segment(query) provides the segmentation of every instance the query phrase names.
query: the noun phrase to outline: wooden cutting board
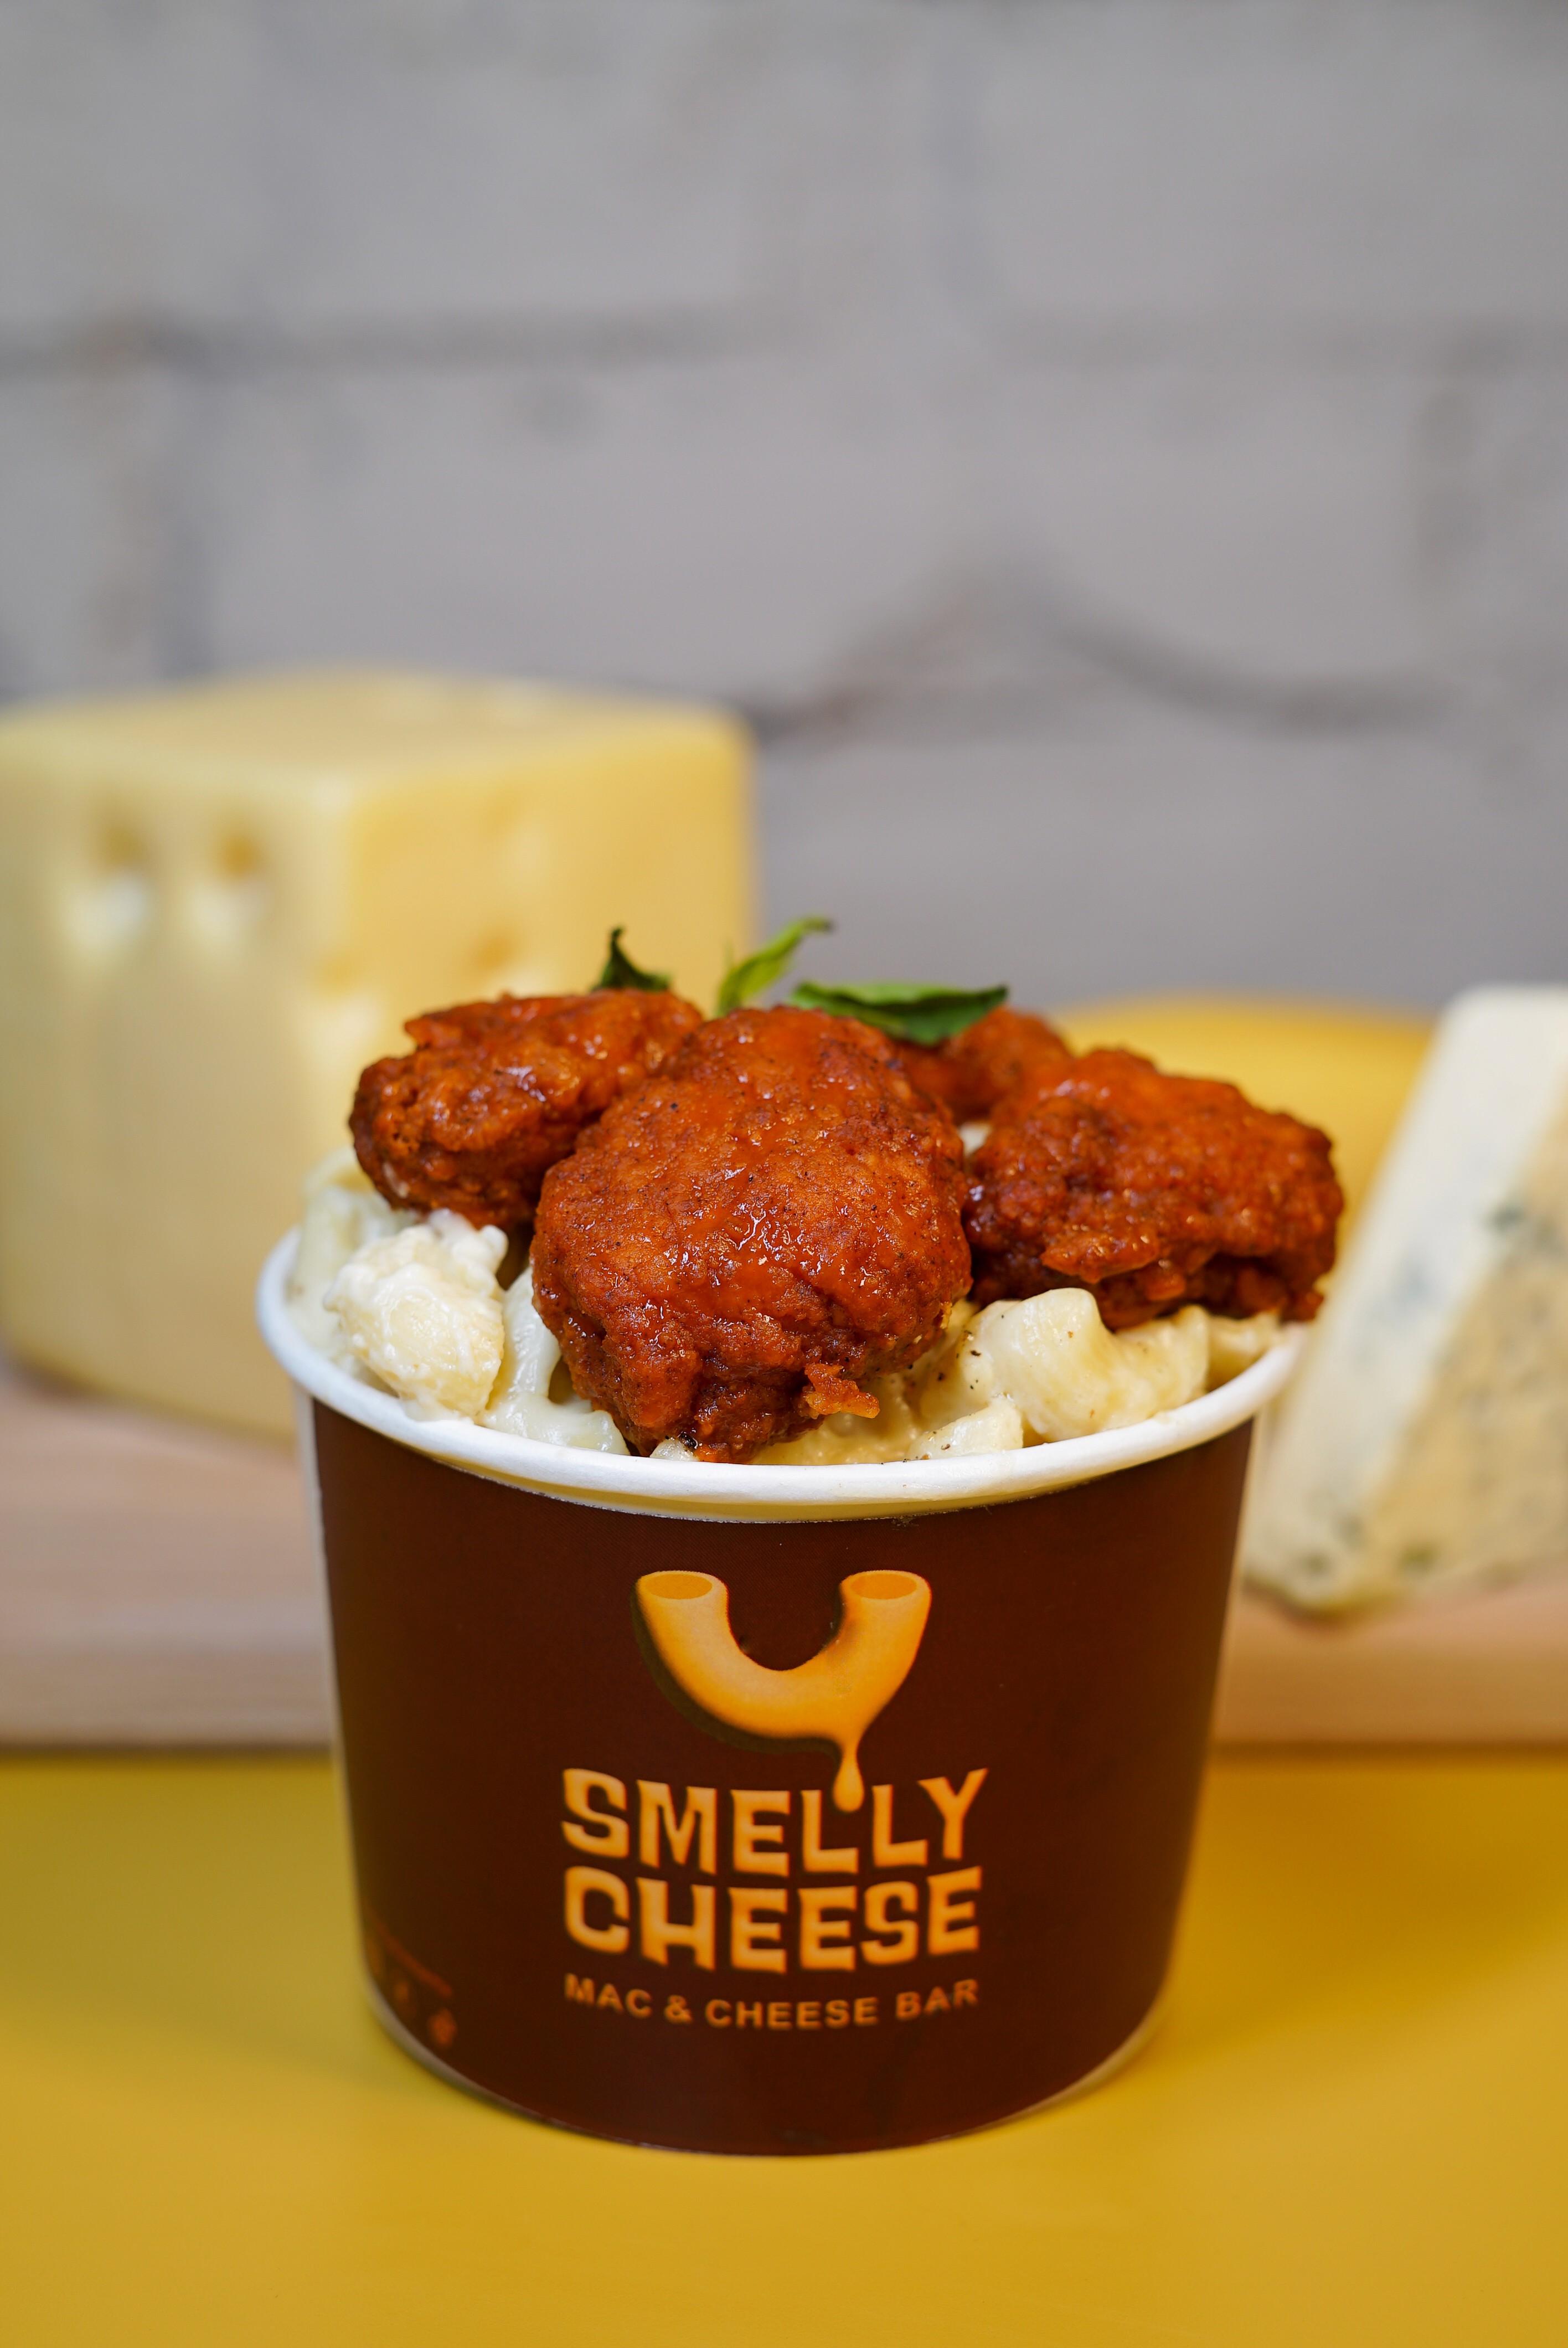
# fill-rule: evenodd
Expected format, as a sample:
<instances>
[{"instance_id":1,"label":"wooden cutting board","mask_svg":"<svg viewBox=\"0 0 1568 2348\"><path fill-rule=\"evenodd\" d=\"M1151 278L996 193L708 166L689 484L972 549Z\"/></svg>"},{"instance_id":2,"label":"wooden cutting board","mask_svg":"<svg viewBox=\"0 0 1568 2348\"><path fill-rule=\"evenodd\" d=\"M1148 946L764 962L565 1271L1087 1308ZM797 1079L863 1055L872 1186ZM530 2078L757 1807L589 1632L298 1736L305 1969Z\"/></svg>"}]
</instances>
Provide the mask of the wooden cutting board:
<instances>
[{"instance_id":1,"label":"wooden cutting board","mask_svg":"<svg viewBox=\"0 0 1568 2348\"><path fill-rule=\"evenodd\" d=\"M0 1741L15 1744L320 1744L328 1728L323 1618L296 1460L284 1445L222 1434L85 1395L27 1376L0 1362Z\"/></svg>"},{"instance_id":2,"label":"wooden cutting board","mask_svg":"<svg viewBox=\"0 0 1568 2348\"><path fill-rule=\"evenodd\" d=\"M0 1743L43 1745L312 1745L330 1730L323 1619L299 1475L288 1450L80 1395L0 1365ZM1340 1623L1305 1622L1247 1592L1235 1607L1218 1705L1217 1735L1233 1744L1533 1743L1568 1741L1568 1563L1503 1588L1437 1600ZM1063 1016L1073 1040L1131 1043L1173 1066L1232 1076L1261 1100L1314 1118L1332 1131L1353 1207L1396 1120L1425 1043L1424 1022L1341 1009L1166 1000L1092 1006Z\"/></svg>"},{"instance_id":3,"label":"wooden cutting board","mask_svg":"<svg viewBox=\"0 0 1568 2348\"><path fill-rule=\"evenodd\" d=\"M329 1736L324 1625L300 1476L285 1448L165 1420L36 1382L12 1370L0 1378L0 1743L39 1745L315 1745ZM1506 1587L1341 1624L1307 1623L1246 1592L1235 1605L1216 1731L1228 1743L1506 1743L1568 1741L1568 1567Z\"/></svg>"}]
</instances>

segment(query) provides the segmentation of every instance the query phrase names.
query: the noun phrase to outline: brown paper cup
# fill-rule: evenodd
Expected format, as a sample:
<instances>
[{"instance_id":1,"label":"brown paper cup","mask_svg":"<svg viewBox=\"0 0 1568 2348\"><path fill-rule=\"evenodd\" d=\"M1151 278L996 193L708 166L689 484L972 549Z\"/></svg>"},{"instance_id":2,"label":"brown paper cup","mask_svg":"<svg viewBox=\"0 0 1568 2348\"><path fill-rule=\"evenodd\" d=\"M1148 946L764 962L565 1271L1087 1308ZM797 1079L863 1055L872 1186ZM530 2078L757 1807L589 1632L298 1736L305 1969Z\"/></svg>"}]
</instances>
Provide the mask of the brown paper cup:
<instances>
[{"instance_id":1,"label":"brown paper cup","mask_svg":"<svg viewBox=\"0 0 1568 2348\"><path fill-rule=\"evenodd\" d=\"M314 1354L286 1316L281 1250L262 1280L262 1327L306 1401L335 1651L341 1746L372 1997L394 2034L431 2068L528 2114L617 2139L719 2152L824 2153L911 2144L987 2125L1083 2085L1137 2044L1164 1980L1191 1840L1254 1416L1289 1374L1287 1345L1215 1394L1139 1428L991 1458L839 1470L714 1468L577 1454L448 1422L422 1422Z\"/></svg>"}]
</instances>

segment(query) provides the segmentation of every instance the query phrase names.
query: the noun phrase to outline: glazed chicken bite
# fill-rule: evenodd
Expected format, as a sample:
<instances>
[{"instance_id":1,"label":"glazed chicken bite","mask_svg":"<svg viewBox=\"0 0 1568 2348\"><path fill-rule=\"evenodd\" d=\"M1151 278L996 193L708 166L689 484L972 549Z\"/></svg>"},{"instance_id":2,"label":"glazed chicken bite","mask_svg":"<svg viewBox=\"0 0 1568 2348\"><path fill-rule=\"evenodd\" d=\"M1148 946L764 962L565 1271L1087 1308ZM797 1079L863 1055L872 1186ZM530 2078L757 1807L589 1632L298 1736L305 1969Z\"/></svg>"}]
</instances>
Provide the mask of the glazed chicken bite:
<instances>
[{"instance_id":1,"label":"glazed chicken bite","mask_svg":"<svg viewBox=\"0 0 1568 2348\"><path fill-rule=\"evenodd\" d=\"M876 1413L862 1380L908 1365L936 1339L970 1276L962 1225L962 1148L949 1117L912 1086L886 1038L860 1023L804 1009L739 1010L700 1029L655 1077L615 1105L545 1180L531 1256L535 1304L558 1339L578 1393L610 1411L631 1448L646 1453L674 1437L704 1460L740 1460L832 1412Z\"/></svg>"},{"instance_id":2,"label":"glazed chicken bite","mask_svg":"<svg viewBox=\"0 0 1568 2348\"><path fill-rule=\"evenodd\" d=\"M1061 1065L1070 1057L1069 1045L1052 1027L1038 1015L999 1006L934 1048L899 1042L895 1050L912 1082L930 1097L944 1104L957 1123L990 1117L999 1102L1039 1069Z\"/></svg>"},{"instance_id":3,"label":"glazed chicken bite","mask_svg":"<svg viewBox=\"0 0 1568 2348\"><path fill-rule=\"evenodd\" d=\"M991 1133L974 1156L964 1221L974 1253L977 1302L1027 1296L1061 1285L1091 1288L1107 1327L1122 1330L1184 1302L1235 1318L1276 1310L1287 1319L1309 1320L1322 1302L1315 1283L1332 1267L1342 1199L1326 1135L1286 1116L1258 1109L1229 1083L1166 1075L1130 1051L1099 1050L1033 1076L1002 1106Z\"/></svg>"},{"instance_id":4,"label":"glazed chicken bite","mask_svg":"<svg viewBox=\"0 0 1568 2348\"><path fill-rule=\"evenodd\" d=\"M498 999L455 1006L407 1021L415 1050L373 1063L362 1075L349 1122L356 1154L367 1177L393 1205L429 1211L447 1208L475 1223L518 1231L530 1222L546 1172L620 1096L658 1070L703 1017L697 1007L671 993L613 987L584 994Z\"/></svg>"}]
</instances>

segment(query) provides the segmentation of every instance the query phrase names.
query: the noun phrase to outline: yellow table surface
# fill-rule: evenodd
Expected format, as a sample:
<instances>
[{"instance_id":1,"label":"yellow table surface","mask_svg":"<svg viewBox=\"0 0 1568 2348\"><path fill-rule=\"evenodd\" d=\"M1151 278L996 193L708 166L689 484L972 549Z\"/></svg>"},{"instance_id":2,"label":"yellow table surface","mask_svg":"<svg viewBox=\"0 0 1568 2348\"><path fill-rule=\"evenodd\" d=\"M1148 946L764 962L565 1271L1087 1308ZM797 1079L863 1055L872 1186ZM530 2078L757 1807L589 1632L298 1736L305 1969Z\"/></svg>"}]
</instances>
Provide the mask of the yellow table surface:
<instances>
[{"instance_id":1,"label":"yellow table surface","mask_svg":"<svg viewBox=\"0 0 1568 2348\"><path fill-rule=\"evenodd\" d=\"M1213 1770L1166 2024L1144 2056L1109 2086L1049 2114L938 2147L841 2160L726 2161L609 2147L522 2122L435 2082L386 2042L358 1999L343 1836L330 1770L321 1761L17 1760L0 1766L0 2337L23 2348L58 2342L243 2348L246 2343L634 2343L636 2348L1124 2347L1139 2343L1389 2348L1568 2342L1568 1757L1452 1760L1225 1760Z\"/></svg>"}]
</instances>

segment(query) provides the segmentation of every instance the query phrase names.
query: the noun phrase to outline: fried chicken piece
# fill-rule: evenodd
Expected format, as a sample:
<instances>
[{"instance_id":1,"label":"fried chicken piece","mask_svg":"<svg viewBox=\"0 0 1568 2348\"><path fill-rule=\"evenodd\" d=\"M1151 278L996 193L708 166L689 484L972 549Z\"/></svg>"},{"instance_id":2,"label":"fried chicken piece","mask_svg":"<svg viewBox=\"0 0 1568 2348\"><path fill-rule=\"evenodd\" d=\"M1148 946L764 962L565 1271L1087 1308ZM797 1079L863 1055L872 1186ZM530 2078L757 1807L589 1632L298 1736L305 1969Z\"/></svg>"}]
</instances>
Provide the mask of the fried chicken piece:
<instances>
[{"instance_id":1,"label":"fried chicken piece","mask_svg":"<svg viewBox=\"0 0 1568 2348\"><path fill-rule=\"evenodd\" d=\"M1070 1057L1069 1045L1040 1016L999 1006L934 1048L900 1042L896 1046L898 1058L916 1086L946 1107L957 1123L989 1117L1000 1101L1039 1069L1061 1065Z\"/></svg>"},{"instance_id":2,"label":"fried chicken piece","mask_svg":"<svg viewBox=\"0 0 1568 2348\"><path fill-rule=\"evenodd\" d=\"M961 1221L963 1152L950 1118L913 1087L886 1037L860 1023L798 1008L742 1009L702 1027L658 1076L618 1103L545 1180L531 1258L536 1305L559 1343L578 1393L610 1411L631 1448L646 1453L675 1437L705 1460L739 1460L832 1412L877 1413L861 1380L909 1364L935 1340L970 1275Z\"/></svg>"},{"instance_id":3,"label":"fried chicken piece","mask_svg":"<svg viewBox=\"0 0 1568 2348\"><path fill-rule=\"evenodd\" d=\"M604 988L587 994L497 998L425 1014L405 1023L415 1049L373 1064L362 1073L349 1123L359 1163L377 1189L394 1206L453 1210L472 1222L517 1231L530 1222L544 1176L617 1097L658 1070L703 1017L696 1006L671 994Z\"/></svg>"},{"instance_id":4,"label":"fried chicken piece","mask_svg":"<svg viewBox=\"0 0 1568 2348\"><path fill-rule=\"evenodd\" d=\"M1334 1263L1336 1224L1343 1205L1326 1135L1288 1117L1256 1108L1230 1083L1166 1075L1130 1051L1095 1050L1056 1071L1038 1071L1002 1107L992 1131L973 1159L965 1220L975 1259L977 1302L1027 1296L1058 1285L1082 1285L1093 1291L1107 1327L1122 1330L1187 1301L1235 1318L1276 1310L1286 1319L1308 1320L1322 1302L1315 1284Z\"/></svg>"}]
</instances>

